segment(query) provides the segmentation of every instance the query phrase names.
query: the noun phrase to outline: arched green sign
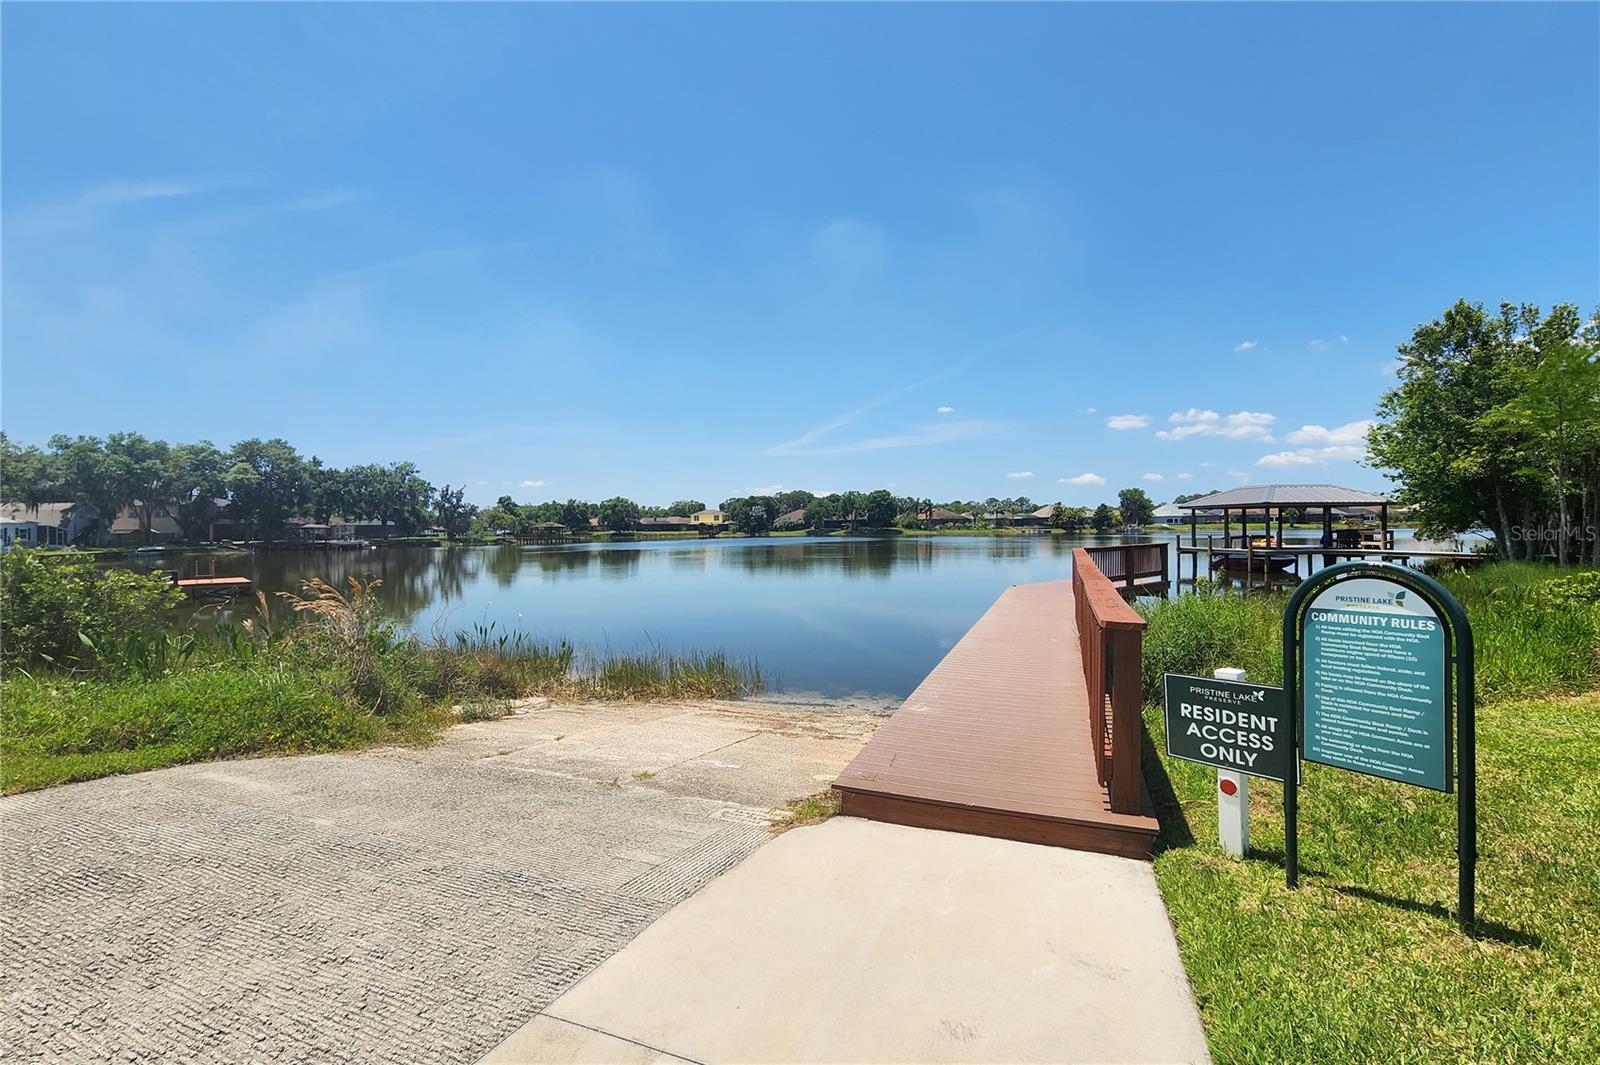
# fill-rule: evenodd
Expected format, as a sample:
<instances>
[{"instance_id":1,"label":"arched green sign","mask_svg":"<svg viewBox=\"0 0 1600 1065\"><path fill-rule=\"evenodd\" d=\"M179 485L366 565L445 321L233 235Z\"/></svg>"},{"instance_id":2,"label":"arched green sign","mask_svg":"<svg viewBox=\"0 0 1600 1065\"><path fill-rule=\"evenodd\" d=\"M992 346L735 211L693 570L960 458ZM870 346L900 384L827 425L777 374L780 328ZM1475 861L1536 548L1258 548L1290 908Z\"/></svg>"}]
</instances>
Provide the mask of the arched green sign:
<instances>
[{"instance_id":1,"label":"arched green sign","mask_svg":"<svg viewBox=\"0 0 1600 1065\"><path fill-rule=\"evenodd\" d=\"M1291 596L1283 618L1285 688L1296 752L1304 760L1437 790L1457 792L1460 917L1463 929L1472 924L1476 849L1473 637L1465 611L1442 585L1414 569L1396 564L1355 561L1326 567L1302 583ZM1297 786L1292 773L1285 784L1287 882L1293 888L1298 882Z\"/></svg>"}]
</instances>

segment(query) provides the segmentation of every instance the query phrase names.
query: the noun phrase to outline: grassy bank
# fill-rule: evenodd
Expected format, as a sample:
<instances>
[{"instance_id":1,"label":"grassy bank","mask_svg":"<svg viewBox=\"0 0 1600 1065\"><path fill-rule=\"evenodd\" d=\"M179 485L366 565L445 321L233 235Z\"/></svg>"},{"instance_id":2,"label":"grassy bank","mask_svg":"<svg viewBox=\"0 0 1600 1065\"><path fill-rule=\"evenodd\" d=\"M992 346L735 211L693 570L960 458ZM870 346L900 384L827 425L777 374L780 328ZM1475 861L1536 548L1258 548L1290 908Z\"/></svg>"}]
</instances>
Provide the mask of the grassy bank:
<instances>
[{"instance_id":1,"label":"grassy bank","mask_svg":"<svg viewBox=\"0 0 1600 1065\"><path fill-rule=\"evenodd\" d=\"M175 632L170 626L170 606L177 594L159 578L123 572L100 573L87 561L62 565L10 552L0 563L4 578L0 617L4 670L0 691L0 789L12 792L154 767L247 754L338 750L379 743L418 742L463 719L498 716L511 700L538 695L566 701L740 697L762 688L759 666L712 653L589 653L564 642L543 643L487 625L424 643L401 633L384 617L373 583L352 582L345 588L310 581L288 620L273 622L262 599L257 616L246 623Z\"/></svg>"},{"instance_id":2,"label":"grassy bank","mask_svg":"<svg viewBox=\"0 0 1600 1065\"><path fill-rule=\"evenodd\" d=\"M1549 568L1497 565L1443 578L1465 606L1478 636L1479 935L1462 935L1455 920L1455 797L1316 765L1305 765L1300 832L1302 888L1284 888L1282 786L1251 782L1252 853L1246 861L1230 859L1216 844L1215 770L1156 755L1165 747L1156 683L1162 671L1205 673L1221 665L1244 666L1257 678L1278 680L1280 597L1188 595L1147 609L1147 762L1164 828L1154 865L1217 1062L1297 1060L1382 1061L1589 1061L1600 1054L1600 847L1600 744L1600 603L1553 601Z\"/></svg>"}]
</instances>

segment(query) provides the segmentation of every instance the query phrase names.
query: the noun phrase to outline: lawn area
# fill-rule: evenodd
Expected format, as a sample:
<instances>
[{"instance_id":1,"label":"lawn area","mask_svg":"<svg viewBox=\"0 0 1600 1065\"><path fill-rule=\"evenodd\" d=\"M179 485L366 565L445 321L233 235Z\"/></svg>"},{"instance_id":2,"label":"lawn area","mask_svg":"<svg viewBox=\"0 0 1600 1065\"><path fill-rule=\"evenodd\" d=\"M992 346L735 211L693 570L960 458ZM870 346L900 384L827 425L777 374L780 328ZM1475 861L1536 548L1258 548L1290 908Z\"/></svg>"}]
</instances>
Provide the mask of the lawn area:
<instances>
[{"instance_id":1,"label":"lawn area","mask_svg":"<svg viewBox=\"0 0 1600 1065\"><path fill-rule=\"evenodd\" d=\"M1163 757L1162 714L1148 690L1146 767L1164 827L1154 864L1216 1061L1600 1061L1600 702L1600 603L1575 603L1552 609L1541 590L1551 571L1530 567L1492 566L1446 579L1468 610L1478 634L1482 696L1478 710L1479 934L1468 937L1456 928L1455 797L1316 765L1306 765L1300 803L1301 889L1284 888L1282 787L1259 779L1251 782L1251 855L1233 860L1218 847L1214 769ZM1272 625L1282 599L1234 596L1150 608L1147 675L1241 664L1263 679L1278 679Z\"/></svg>"}]
</instances>

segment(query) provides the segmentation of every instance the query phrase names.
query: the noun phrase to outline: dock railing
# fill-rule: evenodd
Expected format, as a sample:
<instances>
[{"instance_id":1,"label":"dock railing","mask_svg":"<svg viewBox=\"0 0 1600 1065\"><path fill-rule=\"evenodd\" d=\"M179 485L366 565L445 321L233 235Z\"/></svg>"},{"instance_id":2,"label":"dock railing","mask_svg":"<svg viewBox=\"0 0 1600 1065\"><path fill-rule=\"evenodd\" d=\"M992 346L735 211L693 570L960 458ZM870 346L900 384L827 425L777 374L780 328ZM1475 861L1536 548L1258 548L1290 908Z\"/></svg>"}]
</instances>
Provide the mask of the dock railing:
<instances>
[{"instance_id":1,"label":"dock railing","mask_svg":"<svg viewBox=\"0 0 1600 1065\"><path fill-rule=\"evenodd\" d=\"M1075 616L1087 689L1090 736L1100 784L1107 788L1112 812L1138 814L1143 809L1141 689L1142 634L1147 622L1123 599L1117 588L1083 547L1073 549L1073 587Z\"/></svg>"},{"instance_id":2,"label":"dock railing","mask_svg":"<svg viewBox=\"0 0 1600 1065\"><path fill-rule=\"evenodd\" d=\"M1143 585L1148 589L1150 579L1158 579L1161 594L1165 594L1169 579L1169 541L1147 541L1137 543L1094 545L1084 548L1088 552L1096 567L1113 585L1120 585L1124 595L1131 594Z\"/></svg>"}]
</instances>

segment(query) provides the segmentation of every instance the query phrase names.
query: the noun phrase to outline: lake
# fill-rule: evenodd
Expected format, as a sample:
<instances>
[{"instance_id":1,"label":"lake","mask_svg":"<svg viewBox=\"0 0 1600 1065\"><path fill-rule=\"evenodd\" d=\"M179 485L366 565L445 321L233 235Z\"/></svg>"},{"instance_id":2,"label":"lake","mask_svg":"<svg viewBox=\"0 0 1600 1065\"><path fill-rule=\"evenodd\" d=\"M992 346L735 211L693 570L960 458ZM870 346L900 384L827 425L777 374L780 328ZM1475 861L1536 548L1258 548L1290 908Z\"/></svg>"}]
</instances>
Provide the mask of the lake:
<instances>
[{"instance_id":1,"label":"lake","mask_svg":"<svg viewBox=\"0 0 1600 1065\"><path fill-rule=\"evenodd\" d=\"M218 575L248 575L262 591L295 590L308 577L376 576L382 580L381 596L396 618L421 637L489 623L544 639L566 638L579 648L631 651L657 646L670 651L717 650L759 661L769 689L834 697L853 695L898 698L909 693L1008 585L1070 577L1072 547L1121 541L1122 537L941 536L933 537L804 537L653 541L534 546L391 547L362 551L263 551L215 556ZM222 616L254 616L255 601L244 598L231 606L207 606ZM196 555L133 564L191 571Z\"/></svg>"}]
</instances>

